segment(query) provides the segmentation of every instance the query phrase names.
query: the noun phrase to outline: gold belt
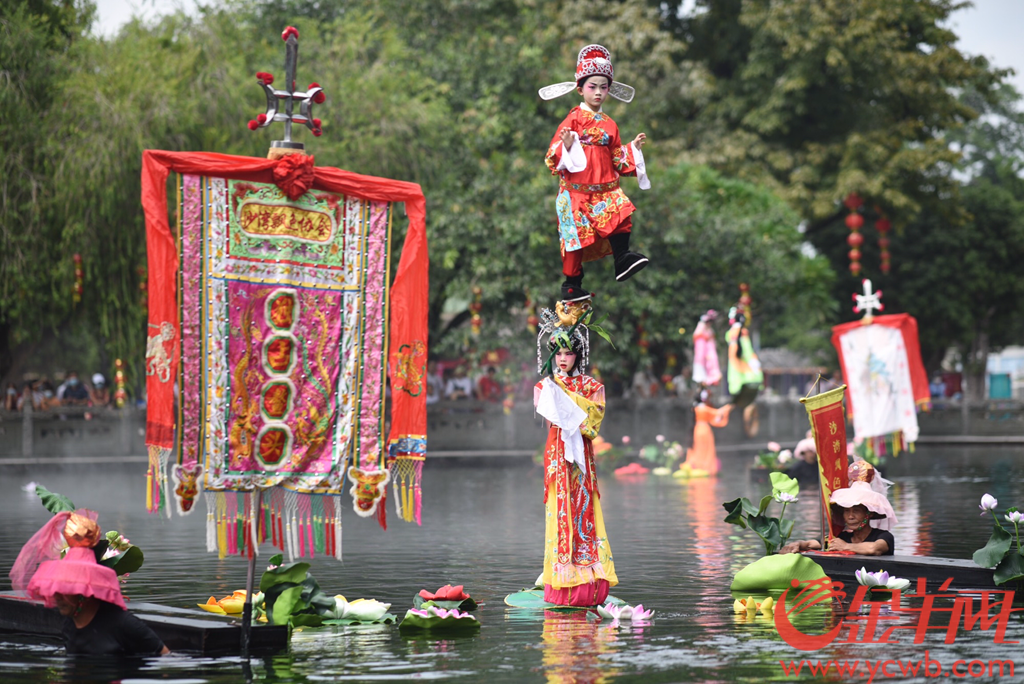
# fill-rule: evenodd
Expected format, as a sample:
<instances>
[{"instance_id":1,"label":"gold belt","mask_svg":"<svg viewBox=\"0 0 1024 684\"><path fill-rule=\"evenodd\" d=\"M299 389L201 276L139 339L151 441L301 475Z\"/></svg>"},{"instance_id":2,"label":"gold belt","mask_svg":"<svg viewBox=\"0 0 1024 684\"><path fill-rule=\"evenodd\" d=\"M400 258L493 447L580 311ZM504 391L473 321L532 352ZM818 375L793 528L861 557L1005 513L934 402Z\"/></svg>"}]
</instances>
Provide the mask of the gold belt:
<instances>
[{"instance_id":1,"label":"gold belt","mask_svg":"<svg viewBox=\"0 0 1024 684\"><path fill-rule=\"evenodd\" d=\"M610 182L599 184L590 184L570 183L563 178L560 178L560 188L572 192L594 193L599 192L605 192L617 189L619 186L619 179Z\"/></svg>"}]
</instances>

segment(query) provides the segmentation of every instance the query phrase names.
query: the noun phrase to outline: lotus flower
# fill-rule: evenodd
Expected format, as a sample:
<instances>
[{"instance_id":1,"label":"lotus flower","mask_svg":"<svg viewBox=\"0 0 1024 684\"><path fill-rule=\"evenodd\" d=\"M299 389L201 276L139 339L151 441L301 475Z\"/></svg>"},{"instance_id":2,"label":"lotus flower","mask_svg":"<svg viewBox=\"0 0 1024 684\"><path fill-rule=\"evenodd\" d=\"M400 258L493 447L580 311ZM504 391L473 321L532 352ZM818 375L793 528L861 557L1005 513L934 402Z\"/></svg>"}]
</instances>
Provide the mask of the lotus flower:
<instances>
[{"instance_id":1,"label":"lotus flower","mask_svg":"<svg viewBox=\"0 0 1024 684\"><path fill-rule=\"evenodd\" d=\"M468 612L462 612L456 609L449 610L435 606L429 606L424 609L409 609L399 627L400 631L407 632L411 630L450 629L479 628L479 621Z\"/></svg>"},{"instance_id":2,"label":"lotus flower","mask_svg":"<svg viewBox=\"0 0 1024 684\"><path fill-rule=\"evenodd\" d=\"M231 595L218 600L211 596L208 600L206 604L196 604L202 609L212 613L226 615L237 615L242 613L244 603L246 596L246 590L237 590Z\"/></svg>"},{"instance_id":3,"label":"lotus flower","mask_svg":"<svg viewBox=\"0 0 1024 684\"><path fill-rule=\"evenodd\" d=\"M390 603L384 603L371 599L358 599L348 603L344 615L345 618L349 618L367 622L372 622L381 619L387 612L391 605Z\"/></svg>"},{"instance_id":4,"label":"lotus flower","mask_svg":"<svg viewBox=\"0 0 1024 684\"><path fill-rule=\"evenodd\" d=\"M1013 510L1003 517L1006 519L1006 520L1016 525L1020 523L1024 519L1024 515L1019 511Z\"/></svg>"},{"instance_id":5,"label":"lotus flower","mask_svg":"<svg viewBox=\"0 0 1024 684\"><path fill-rule=\"evenodd\" d=\"M792 450L786 449L779 452L778 457L778 462L781 464L787 463L792 459L793 455Z\"/></svg>"},{"instance_id":6,"label":"lotus flower","mask_svg":"<svg viewBox=\"0 0 1024 684\"><path fill-rule=\"evenodd\" d=\"M751 596L746 599L738 599L734 601L733 608L735 613L745 614L749 617L753 617L759 609L765 616L770 617L773 615L774 605L774 601L772 597L768 597L761 603L757 603Z\"/></svg>"},{"instance_id":7,"label":"lotus flower","mask_svg":"<svg viewBox=\"0 0 1024 684\"><path fill-rule=\"evenodd\" d=\"M887 572L883 570L873 573L866 570L863 566L861 569L856 571L855 575L860 585L866 586L870 589L885 589L893 591L906 589L910 584L910 580L890 576Z\"/></svg>"},{"instance_id":8,"label":"lotus flower","mask_svg":"<svg viewBox=\"0 0 1024 684\"><path fill-rule=\"evenodd\" d=\"M656 442L660 444L660 443L664 443L665 439L664 435L658 434L655 438Z\"/></svg>"},{"instance_id":9,"label":"lotus flower","mask_svg":"<svg viewBox=\"0 0 1024 684\"><path fill-rule=\"evenodd\" d=\"M628 605L621 605L608 603L597 607L598 614L603 618L610 619L616 622L620 620L629 620L636 621L645 620L653 616L654 610L645 610L642 604L632 607Z\"/></svg>"},{"instance_id":10,"label":"lotus flower","mask_svg":"<svg viewBox=\"0 0 1024 684\"><path fill-rule=\"evenodd\" d=\"M630 443L631 439L628 435L626 435L621 438L622 444L627 445Z\"/></svg>"},{"instance_id":11,"label":"lotus flower","mask_svg":"<svg viewBox=\"0 0 1024 684\"><path fill-rule=\"evenodd\" d=\"M982 498L979 507L981 510L983 515L995 509L998 504L997 499L986 492Z\"/></svg>"},{"instance_id":12,"label":"lotus flower","mask_svg":"<svg viewBox=\"0 0 1024 684\"><path fill-rule=\"evenodd\" d=\"M767 450L771 452L778 452L781 450L781 446L778 442L772 441L767 444Z\"/></svg>"},{"instance_id":13,"label":"lotus flower","mask_svg":"<svg viewBox=\"0 0 1024 684\"><path fill-rule=\"evenodd\" d=\"M649 473L649 469L637 463L632 463L628 465L618 468L613 472L618 476L627 475L641 475Z\"/></svg>"},{"instance_id":14,"label":"lotus flower","mask_svg":"<svg viewBox=\"0 0 1024 684\"><path fill-rule=\"evenodd\" d=\"M445 585L433 593L423 590L419 591L419 596L425 600L448 601L463 601L471 597L463 591L465 585Z\"/></svg>"},{"instance_id":15,"label":"lotus flower","mask_svg":"<svg viewBox=\"0 0 1024 684\"><path fill-rule=\"evenodd\" d=\"M798 497L787 492L783 492L779 491L774 494L774 498L777 502L786 504L793 503L798 501Z\"/></svg>"}]
</instances>

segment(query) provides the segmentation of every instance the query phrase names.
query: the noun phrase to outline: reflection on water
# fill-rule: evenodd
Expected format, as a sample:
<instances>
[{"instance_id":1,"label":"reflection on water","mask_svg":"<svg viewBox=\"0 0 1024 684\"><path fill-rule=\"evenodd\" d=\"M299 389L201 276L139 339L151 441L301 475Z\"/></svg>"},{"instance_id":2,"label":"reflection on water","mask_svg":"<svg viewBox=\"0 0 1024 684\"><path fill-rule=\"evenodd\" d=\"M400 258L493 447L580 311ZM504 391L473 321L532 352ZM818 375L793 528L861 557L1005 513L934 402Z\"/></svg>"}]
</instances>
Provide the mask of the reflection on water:
<instances>
[{"instance_id":1,"label":"reflection on water","mask_svg":"<svg viewBox=\"0 0 1024 684\"><path fill-rule=\"evenodd\" d=\"M728 586L735 572L764 553L756 535L722 522L721 502L740 496L758 500L768 488L748 482L749 456L725 454L719 478L687 481L655 478L621 481L602 472L601 492L621 583L612 593L658 611L649 625L612 628L592 615L506 608L502 597L531 583L541 570L543 531L541 472L529 466L477 467L430 462L425 472L423 528L394 520L386 532L348 512L344 519L344 563L316 557L311 570L326 592L391 601L400 616L420 589L463 583L481 605L477 614L484 625L478 635L453 639L403 638L393 626L343 627L296 631L289 653L244 663L235 658L198 658L184 655L120 666L66 660L59 644L0 634L0 682L66 681L299 682L427 679L500 682L759 681L785 679L778 661L808 658L923 658L925 649L939 660L1012 658L1011 647L994 644L991 632L961 632L952 644L943 643L944 632L929 634L924 644L914 644L912 631L892 646L836 644L816 654L800 653L780 641L770 619L735 616ZM0 474L0 557L5 559L0 588L8 588L6 571L23 542L49 517L34 495L21 492L19 486L32 479L98 511L103 528L120 530L146 551L146 566L127 581L130 599L188 607L244 587L246 562L205 553L205 511L172 521L144 514L144 476L139 472L100 468L69 473ZM1024 504L1024 449L919 449L890 468L891 498L900 521L895 532L897 552L967 558L987 540L992 524L978 516L977 503L986 491L999 498L1001 507ZM795 538L816 537L819 522L815 491L807 490L786 512L796 520ZM1024 640L1024 629L1015 614L1006 639ZM824 614L807 617L822 632L835 616Z\"/></svg>"}]
</instances>

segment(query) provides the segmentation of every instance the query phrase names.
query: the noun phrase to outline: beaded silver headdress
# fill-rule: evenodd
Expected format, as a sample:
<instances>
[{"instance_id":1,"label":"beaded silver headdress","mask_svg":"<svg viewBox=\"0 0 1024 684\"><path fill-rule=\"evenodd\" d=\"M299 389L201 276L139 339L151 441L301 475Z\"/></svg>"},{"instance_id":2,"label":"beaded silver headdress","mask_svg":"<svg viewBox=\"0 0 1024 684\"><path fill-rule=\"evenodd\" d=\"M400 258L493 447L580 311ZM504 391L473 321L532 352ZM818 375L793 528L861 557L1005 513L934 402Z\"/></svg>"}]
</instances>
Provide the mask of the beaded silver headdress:
<instances>
[{"instance_id":1,"label":"beaded silver headdress","mask_svg":"<svg viewBox=\"0 0 1024 684\"><path fill-rule=\"evenodd\" d=\"M557 312L546 308L540 311L537 341L537 353L538 373L544 374L546 366L550 370L551 355L560 347L570 349L580 356L576 366L576 373L584 373L589 365L589 328L579 319L588 309L581 310L574 316L563 311Z\"/></svg>"}]
</instances>

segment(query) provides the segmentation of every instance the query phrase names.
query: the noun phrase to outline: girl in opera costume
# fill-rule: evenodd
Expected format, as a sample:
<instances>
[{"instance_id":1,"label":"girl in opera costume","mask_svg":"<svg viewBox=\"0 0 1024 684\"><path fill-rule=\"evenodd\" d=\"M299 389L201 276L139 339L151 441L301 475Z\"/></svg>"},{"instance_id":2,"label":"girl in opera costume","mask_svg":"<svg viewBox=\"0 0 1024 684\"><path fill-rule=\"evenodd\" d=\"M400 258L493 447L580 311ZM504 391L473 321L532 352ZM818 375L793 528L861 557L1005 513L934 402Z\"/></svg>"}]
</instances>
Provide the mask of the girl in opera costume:
<instances>
[{"instance_id":1,"label":"girl in opera costume","mask_svg":"<svg viewBox=\"0 0 1024 684\"><path fill-rule=\"evenodd\" d=\"M572 109L560 125L549 146L545 161L552 173L559 176L559 191L556 201L564 279L560 300L570 302L586 300L592 295L582 288L583 263L612 254L615 260L615 279L621 283L648 265L648 257L629 250L634 206L619 186L620 176L637 176L641 190L650 188L641 148L647 139L645 133L639 133L628 146L622 144L617 124L602 109L602 105L609 96L628 103L634 98L634 88L613 80L614 73L609 50L599 45L587 45L578 54L575 81L548 85L539 91L541 99L550 100L575 90L584 99L580 105Z\"/></svg>"},{"instance_id":2,"label":"girl in opera costume","mask_svg":"<svg viewBox=\"0 0 1024 684\"><path fill-rule=\"evenodd\" d=\"M592 440L597 437L604 415L605 400L604 385L584 373L588 364L589 344L587 327L575 320L557 322L549 309L541 313L543 322L538 339L538 362L540 366L545 335L548 354L554 353L552 373L535 386L535 405L538 413L551 421L544 454L545 549L543 574L544 600L553 604L569 606L591 606L603 604L611 587L618 583L610 547L605 529L596 474Z\"/></svg>"},{"instance_id":3,"label":"girl in opera costume","mask_svg":"<svg viewBox=\"0 0 1024 684\"><path fill-rule=\"evenodd\" d=\"M717 456L712 427L722 428L728 424L728 419L733 406L729 404L717 409L710 405L709 389L702 387L698 393L697 404L694 409L695 421L693 436L693 446L687 452L686 459L679 469L691 476L705 476L718 474L720 465Z\"/></svg>"}]
</instances>

